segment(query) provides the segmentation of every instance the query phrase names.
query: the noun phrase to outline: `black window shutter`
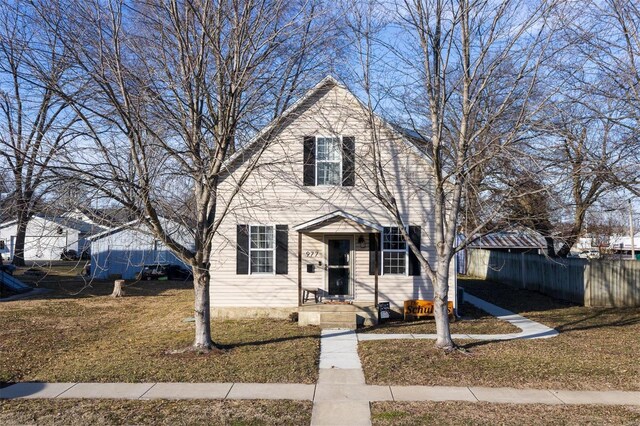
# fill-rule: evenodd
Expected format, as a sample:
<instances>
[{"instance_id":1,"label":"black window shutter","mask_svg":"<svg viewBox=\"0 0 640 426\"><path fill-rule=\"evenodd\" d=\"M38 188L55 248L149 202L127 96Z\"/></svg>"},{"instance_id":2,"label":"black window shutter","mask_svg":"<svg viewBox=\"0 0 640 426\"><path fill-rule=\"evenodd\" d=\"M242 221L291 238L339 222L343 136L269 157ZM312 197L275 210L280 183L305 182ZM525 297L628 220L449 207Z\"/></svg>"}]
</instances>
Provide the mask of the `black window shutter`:
<instances>
[{"instance_id":1,"label":"black window shutter","mask_svg":"<svg viewBox=\"0 0 640 426\"><path fill-rule=\"evenodd\" d=\"M350 136L349 137L345 136L342 141L342 186L354 186L355 180L355 138Z\"/></svg>"},{"instance_id":2,"label":"black window shutter","mask_svg":"<svg viewBox=\"0 0 640 426\"><path fill-rule=\"evenodd\" d=\"M421 272L421 265L417 257L409 247L409 264L408 275L415 276L419 276ZM421 226L409 226L409 236L411 240L419 249L421 241Z\"/></svg>"},{"instance_id":3,"label":"black window shutter","mask_svg":"<svg viewBox=\"0 0 640 426\"><path fill-rule=\"evenodd\" d=\"M375 275L376 256L376 252L378 248L378 239L381 234L370 233L369 236L369 275ZM382 271L380 270L381 266L378 259L378 275ZM378 250L378 257L380 252Z\"/></svg>"},{"instance_id":4,"label":"black window shutter","mask_svg":"<svg viewBox=\"0 0 640 426\"><path fill-rule=\"evenodd\" d=\"M315 136L304 136L304 155L303 182L304 186L315 186L316 175L315 158Z\"/></svg>"},{"instance_id":5,"label":"black window shutter","mask_svg":"<svg viewBox=\"0 0 640 426\"><path fill-rule=\"evenodd\" d=\"M276 225L276 264L275 266L276 270L276 274L288 274L288 225Z\"/></svg>"},{"instance_id":6,"label":"black window shutter","mask_svg":"<svg viewBox=\"0 0 640 426\"><path fill-rule=\"evenodd\" d=\"M236 274L249 274L249 225L242 225L238 224L237 227L237 257Z\"/></svg>"}]
</instances>

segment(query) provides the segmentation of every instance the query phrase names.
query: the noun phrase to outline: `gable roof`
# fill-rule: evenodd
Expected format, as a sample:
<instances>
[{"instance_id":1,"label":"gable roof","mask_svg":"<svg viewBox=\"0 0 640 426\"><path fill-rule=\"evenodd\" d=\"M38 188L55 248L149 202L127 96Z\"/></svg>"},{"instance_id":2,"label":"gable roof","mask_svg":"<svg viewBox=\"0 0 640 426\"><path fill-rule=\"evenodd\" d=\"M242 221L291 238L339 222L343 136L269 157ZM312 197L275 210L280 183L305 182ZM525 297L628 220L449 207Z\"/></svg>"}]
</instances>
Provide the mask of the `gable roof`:
<instances>
[{"instance_id":1,"label":"gable roof","mask_svg":"<svg viewBox=\"0 0 640 426\"><path fill-rule=\"evenodd\" d=\"M472 248L495 249L506 249L510 248L517 249L542 249L546 247L546 241L538 234L533 232L517 231L497 231L482 236L468 245Z\"/></svg>"},{"instance_id":2,"label":"gable roof","mask_svg":"<svg viewBox=\"0 0 640 426\"><path fill-rule=\"evenodd\" d=\"M82 233L91 234L103 231L105 227L73 218L60 216L47 216L36 214L30 219L38 219L54 223L64 227L76 230ZM18 220L14 219L0 224L0 229L17 224Z\"/></svg>"},{"instance_id":3,"label":"gable roof","mask_svg":"<svg viewBox=\"0 0 640 426\"><path fill-rule=\"evenodd\" d=\"M223 164L223 168L227 169L239 159L243 158L245 153L250 151L262 138L282 123L309 99L325 87L340 87L353 97L363 110L369 109L358 97L345 86L340 83L333 76L328 75L319 82L288 108L278 117L272 121L258 132L246 145L239 149ZM389 122L378 114L373 113L374 117L379 120L383 128L399 136L402 142L421 158L431 163L431 158L419 145L423 145L425 137L421 135L422 139L419 144L418 139L410 136L409 131Z\"/></svg>"},{"instance_id":4,"label":"gable roof","mask_svg":"<svg viewBox=\"0 0 640 426\"><path fill-rule=\"evenodd\" d=\"M336 211L326 214L306 222L297 225L291 228L299 232L311 228L313 228L323 223L331 220L336 218L340 218L348 220L369 228L382 232L384 228L380 225L358 217L345 212L341 210L336 210Z\"/></svg>"}]
</instances>

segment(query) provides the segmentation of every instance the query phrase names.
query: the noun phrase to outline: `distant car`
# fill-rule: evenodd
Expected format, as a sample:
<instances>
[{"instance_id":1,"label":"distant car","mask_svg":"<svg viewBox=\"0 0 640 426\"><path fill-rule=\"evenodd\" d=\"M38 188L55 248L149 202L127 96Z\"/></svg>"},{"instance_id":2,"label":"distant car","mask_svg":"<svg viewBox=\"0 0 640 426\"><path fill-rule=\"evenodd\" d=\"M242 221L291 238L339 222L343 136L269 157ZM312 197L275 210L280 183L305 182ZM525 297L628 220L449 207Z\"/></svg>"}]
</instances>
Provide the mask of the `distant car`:
<instances>
[{"instance_id":1,"label":"distant car","mask_svg":"<svg viewBox=\"0 0 640 426\"><path fill-rule=\"evenodd\" d=\"M593 259L599 259L601 258L601 254L599 251L595 250L583 250L579 255L580 258Z\"/></svg>"},{"instance_id":2,"label":"distant car","mask_svg":"<svg viewBox=\"0 0 640 426\"><path fill-rule=\"evenodd\" d=\"M78 260L80 259L76 250L70 249L71 250L64 249L60 257L61 260L72 261Z\"/></svg>"},{"instance_id":3,"label":"distant car","mask_svg":"<svg viewBox=\"0 0 640 426\"><path fill-rule=\"evenodd\" d=\"M192 272L179 265L171 264L153 264L151 265L144 265L142 269L137 275L138 280L155 280L165 278L163 279L176 280L181 280L185 281L192 278Z\"/></svg>"}]
</instances>

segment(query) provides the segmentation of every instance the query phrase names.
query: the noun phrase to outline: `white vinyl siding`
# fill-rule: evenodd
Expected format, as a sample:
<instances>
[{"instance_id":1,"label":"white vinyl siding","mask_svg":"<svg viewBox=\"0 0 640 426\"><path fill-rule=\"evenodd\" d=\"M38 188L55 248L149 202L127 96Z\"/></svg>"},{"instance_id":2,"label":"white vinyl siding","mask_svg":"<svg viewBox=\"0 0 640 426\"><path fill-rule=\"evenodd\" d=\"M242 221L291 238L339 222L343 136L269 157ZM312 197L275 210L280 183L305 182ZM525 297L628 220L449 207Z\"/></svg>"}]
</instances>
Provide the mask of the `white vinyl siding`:
<instances>
[{"instance_id":1,"label":"white vinyl siding","mask_svg":"<svg viewBox=\"0 0 640 426\"><path fill-rule=\"evenodd\" d=\"M275 227L266 225L250 225L250 232L249 250L250 270L251 274L273 274L275 262Z\"/></svg>"},{"instance_id":2,"label":"white vinyl siding","mask_svg":"<svg viewBox=\"0 0 640 426\"><path fill-rule=\"evenodd\" d=\"M316 185L337 186L341 186L342 176L342 167L341 138L337 137L322 137L318 136L316 139Z\"/></svg>"},{"instance_id":3,"label":"white vinyl siding","mask_svg":"<svg viewBox=\"0 0 640 426\"><path fill-rule=\"evenodd\" d=\"M383 236L382 256L383 272L384 275L406 275L407 271L407 245L398 227L384 227Z\"/></svg>"},{"instance_id":4,"label":"white vinyl siding","mask_svg":"<svg viewBox=\"0 0 640 426\"><path fill-rule=\"evenodd\" d=\"M370 191L374 177L371 167L373 163L368 115L359 113L361 105L343 88L334 87L319 92L301 106L281 130L277 131L259 161L264 165L254 170L229 207L229 213L223 220L213 245L211 299L213 310L220 309L219 314L241 307L264 308L296 308L298 304L298 232L291 232L292 227L339 210L377 224L390 225L395 221ZM430 262L435 260L435 248L432 242L434 214L430 194L429 163L394 133L381 127L380 150L389 184L393 186L405 222L422 227L422 252ZM288 274L257 275L237 274L235 261L237 246L233 238L238 224L288 224ZM341 134L354 136L356 140L354 157L357 172L354 187L332 186L303 186L300 178L303 174L304 162L303 141L308 136L332 136ZM337 220L313 232L302 234L302 287L324 288L324 233L363 234L371 232ZM390 301L393 308L401 311L404 299L433 299L433 286L425 273L420 276L382 274L382 263L380 259L379 291L380 301ZM365 303L373 302L375 293L375 276L369 274L369 258L368 235L364 235L368 245L363 248L356 244L354 266L354 300ZM237 187L238 176L223 180L220 190L222 194L233 194ZM246 165L261 152L258 148L244 155ZM233 175L240 176L247 168L239 164ZM307 272L307 265L314 265L314 272ZM448 297L454 301L453 287ZM452 286L455 275L451 275Z\"/></svg>"}]
</instances>

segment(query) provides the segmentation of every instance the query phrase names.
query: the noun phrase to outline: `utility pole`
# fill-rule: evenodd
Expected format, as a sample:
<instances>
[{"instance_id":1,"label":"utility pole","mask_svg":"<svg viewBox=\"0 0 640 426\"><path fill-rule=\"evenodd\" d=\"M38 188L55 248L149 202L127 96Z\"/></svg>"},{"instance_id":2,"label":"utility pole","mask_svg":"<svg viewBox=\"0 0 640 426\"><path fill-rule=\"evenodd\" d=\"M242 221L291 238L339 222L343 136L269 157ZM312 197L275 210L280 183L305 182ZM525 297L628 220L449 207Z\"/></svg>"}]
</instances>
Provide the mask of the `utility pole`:
<instances>
[{"instance_id":1,"label":"utility pole","mask_svg":"<svg viewBox=\"0 0 640 426\"><path fill-rule=\"evenodd\" d=\"M631 247L631 252L632 260L635 260L635 249L633 221L633 213L632 208L631 197L628 201L629 205L629 227L630 231Z\"/></svg>"}]
</instances>

